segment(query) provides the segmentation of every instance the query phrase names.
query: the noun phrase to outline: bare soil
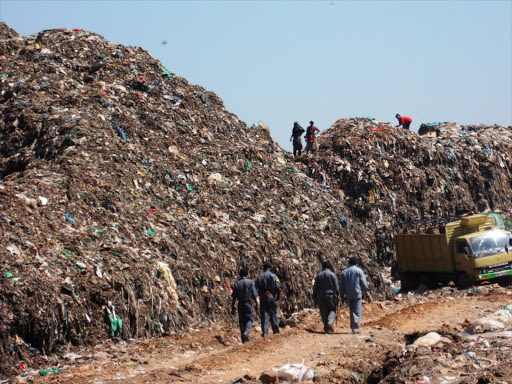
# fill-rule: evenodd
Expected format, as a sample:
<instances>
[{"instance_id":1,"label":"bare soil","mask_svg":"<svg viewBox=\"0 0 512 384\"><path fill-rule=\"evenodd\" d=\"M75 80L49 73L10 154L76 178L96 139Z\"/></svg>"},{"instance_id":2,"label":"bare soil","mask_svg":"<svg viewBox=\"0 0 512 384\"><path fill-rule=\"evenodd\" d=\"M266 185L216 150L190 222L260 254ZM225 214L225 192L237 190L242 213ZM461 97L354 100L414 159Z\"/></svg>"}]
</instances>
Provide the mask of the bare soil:
<instances>
[{"instance_id":1,"label":"bare soil","mask_svg":"<svg viewBox=\"0 0 512 384\"><path fill-rule=\"evenodd\" d=\"M384 382L393 371L401 377L387 382L419 383L427 377L432 383L465 383L506 382L512 375L507 357L499 370L500 358L494 353L494 376L482 351L476 353L481 360L470 361L466 351L477 346L459 336L470 320L483 317L512 303L512 292L496 285L460 292L448 287L421 296L405 295L395 300L365 303L363 310L362 335L353 335L350 331L347 307L341 308L334 335L323 334L318 310L307 310L295 316L297 327L284 327L280 334L262 340L257 323L250 342L241 345L236 324L217 325L205 330L193 330L185 335L164 337L154 340L98 344L94 349L73 352L81 357L72 362L62 360L64 370L44 377L32 377L34 384L53 383L96 384L119 383L206 383L259 382L260 373L288 364L303 362L316 371L315 382ZM431 331L436 331L453 340L451 344L430 349L426 352L404 353L406 344ZM435 364L418 373L418 367L427 358L445 362L436 369ZM492 342L487 349L489 353L496 348ZM406 377L411 371L416 371L413 377ZM499 345L508 344L505 339Z\"/></svg>"}]
</instances>

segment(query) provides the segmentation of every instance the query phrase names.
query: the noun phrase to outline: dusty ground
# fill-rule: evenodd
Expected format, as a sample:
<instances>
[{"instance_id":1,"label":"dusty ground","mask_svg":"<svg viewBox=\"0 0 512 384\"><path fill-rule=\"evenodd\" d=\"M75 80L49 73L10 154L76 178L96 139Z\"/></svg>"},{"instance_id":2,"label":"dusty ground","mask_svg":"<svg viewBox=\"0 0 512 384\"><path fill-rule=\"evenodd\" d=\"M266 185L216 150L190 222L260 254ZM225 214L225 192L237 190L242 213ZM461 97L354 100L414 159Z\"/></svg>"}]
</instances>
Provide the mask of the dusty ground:
<instances>
[{"instance_id":1,"label":"dusty ground","mask_svg":"<svg viewBox=\"0 0 512 384\"><path fill-rule=\"evenodd\" d=\"M433 365L418 374L418 359L425 360L425 356L410 355L401 359L402 383L421 383L425 375L434 383L466 383L509 382L499 380L500 372L491 375L494 381L482 381L477 377L489 375L485 360L465 363L463 356L468 347L475 346L457 337L469 320L481 317L512 303L512 291L490 285L480 289L459 292L451 288L444 288L423 296L405 295L393 301L365 303L361 335L352 335L348 326L348 309L341 309L335 334L327 335L321 333L320 317L316 310L306 311L296 316L297 327L285 327L280 334L266 339L260 337L257 326L250 342L242 345L238 340L238 333L235 324L213 327L207 330L198 330L180 337L167 337L156 340L112 343L103 343L90 350L74 351L76 361L61 359L64 370L41 377L35 374L26 378L38 384L54 383L95 384L119 383L212 383L257 382L261 373L288 363L303 362L316 371L315 382L378 382L379 370L382 380L392 367L390 360L402 354L407 340L430 331L451 335L454 340L449 351L442 348L429 350L427 357L435 362L443 357L444 361L459 361L458 370L445 363L437 373ZM415 370L415 377L403 377ZM367 380L373 369L375 374ZM394 379L387 382L399 382Z\"/></svg>"}]
</instances>

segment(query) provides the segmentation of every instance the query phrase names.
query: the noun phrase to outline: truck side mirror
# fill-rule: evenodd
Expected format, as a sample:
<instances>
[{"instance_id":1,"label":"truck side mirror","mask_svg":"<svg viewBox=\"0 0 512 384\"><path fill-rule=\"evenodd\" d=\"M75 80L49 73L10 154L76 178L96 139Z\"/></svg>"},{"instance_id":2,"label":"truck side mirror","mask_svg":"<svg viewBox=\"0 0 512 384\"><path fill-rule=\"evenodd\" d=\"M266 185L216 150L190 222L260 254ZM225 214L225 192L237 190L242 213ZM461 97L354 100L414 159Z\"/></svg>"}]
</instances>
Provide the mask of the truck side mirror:
<instances>
[{"instance_id":1,"label":"truck side mirror","mask_svg":"<svg viewBox=\"0 0 512 384\"><path fill-rule=\"evenodd\" d=\"M509 238L509 245L511 245L512 247L512 238Z\"/></svg>"}]
</instances>

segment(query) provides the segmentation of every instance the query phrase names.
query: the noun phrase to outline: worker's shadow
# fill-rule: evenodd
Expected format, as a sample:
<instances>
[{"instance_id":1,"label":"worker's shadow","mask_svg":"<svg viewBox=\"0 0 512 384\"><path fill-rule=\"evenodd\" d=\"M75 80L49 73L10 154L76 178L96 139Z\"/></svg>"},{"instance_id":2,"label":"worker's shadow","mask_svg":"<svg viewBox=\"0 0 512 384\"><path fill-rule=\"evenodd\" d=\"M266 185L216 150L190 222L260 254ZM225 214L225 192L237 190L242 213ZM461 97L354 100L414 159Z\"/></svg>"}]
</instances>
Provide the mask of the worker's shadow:
<instances>
[{"instance_id":1,"label":"worker's shadow","mask_svg":"<svg viewBox=\"0 0 512 384\"><path fill-rule=\"evenodd\" d=\"M317 330L310 328L305 328L305 331L312 334L327 334L323 331ZM349 331L345 331L339 330L341 331L336 331L332 334L340 334L338 335L345 334L351 334L353 333Z\"/></svg>"},{"instance_id":2,"label":"worker's shadow","mask_svg":"<svg viewBox=\"0 0 512 384\"><path fill-rule=\"evenodd\" d=\"M311 328L306 328L305 331L309 333L316 334L324 334L324 332L322 331L318 331Z\"/></svg>"}]
</instances>

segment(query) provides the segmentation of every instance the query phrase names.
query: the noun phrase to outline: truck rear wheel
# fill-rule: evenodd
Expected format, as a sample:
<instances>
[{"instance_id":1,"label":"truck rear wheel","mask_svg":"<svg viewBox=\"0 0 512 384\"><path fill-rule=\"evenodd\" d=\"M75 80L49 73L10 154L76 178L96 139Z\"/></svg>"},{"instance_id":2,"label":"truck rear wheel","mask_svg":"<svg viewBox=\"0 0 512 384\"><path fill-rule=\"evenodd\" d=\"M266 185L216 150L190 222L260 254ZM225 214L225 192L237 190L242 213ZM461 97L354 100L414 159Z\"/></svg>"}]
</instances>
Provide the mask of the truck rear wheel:
<instances>
[{"instance_id":1,"label":"truck rear wheel","mask_svg":"<svg viewBox=\"0 0 512 384\"><path fill-rule=\"evenodd\" d=\"M461 290L469 288L472 284L473 283L471 279L467 274L466 272L459 272L457 275L455 283L457 288L457 289Z\"/></svg>"},{"instance_id":2,"label":"truck rear wheel","mask_svg":"<svg viewBox=\"0 0 512 384\"><path fill-rule=\"evenodd\" d=\"M400 273L401 287L402 290L407 290L414 289L418 287L420 282L419 279L418 275L415 273Z\"/></svg>"}]
</instances>

